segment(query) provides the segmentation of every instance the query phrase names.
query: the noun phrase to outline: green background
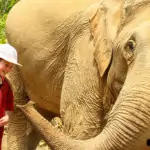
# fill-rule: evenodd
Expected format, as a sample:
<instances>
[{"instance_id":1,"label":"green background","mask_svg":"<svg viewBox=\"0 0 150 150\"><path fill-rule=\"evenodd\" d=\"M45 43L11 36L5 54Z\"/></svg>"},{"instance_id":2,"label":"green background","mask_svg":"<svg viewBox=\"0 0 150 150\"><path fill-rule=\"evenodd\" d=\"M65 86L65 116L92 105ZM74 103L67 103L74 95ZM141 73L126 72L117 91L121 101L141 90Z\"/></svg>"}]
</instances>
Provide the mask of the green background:
<instances>
[{"instance_id":1,"label":"green background","mask_svg":"<svg viewBox=\"0 0 150 150\"><path fill-rule=\"evenodd\" d=\"M5 28L5 24L7 16L10 10L13 6L13 5L19 1L20 0L0 0L0 43L6 43Z\"/></svg>"}]
</instances>

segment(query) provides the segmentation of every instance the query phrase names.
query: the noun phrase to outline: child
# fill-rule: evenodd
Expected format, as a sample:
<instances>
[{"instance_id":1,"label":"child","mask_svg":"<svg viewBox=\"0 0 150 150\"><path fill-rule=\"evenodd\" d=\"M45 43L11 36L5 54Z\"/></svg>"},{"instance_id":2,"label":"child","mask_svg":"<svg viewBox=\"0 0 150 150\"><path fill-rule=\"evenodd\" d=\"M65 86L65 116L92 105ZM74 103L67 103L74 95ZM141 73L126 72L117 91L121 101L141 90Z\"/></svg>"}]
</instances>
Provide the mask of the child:
<instances>
[{"instance_id":1,"label":"child","mask_svg":"<svg viewBox=\"0 0 150 150\"><path fill-rule=\"evenodd\" d=\"M9 117L11 113L13 110L13 96L12 91L10 87L9 82L6 80L5 75L10 72L14 64L17 65L22 66L18 63L17 62L17 53L16 51L11 45L7 44L0 44L0 150L1 150L2 140L3 135L4 127L8 122L9 121Z\"/></svg>"}]
</instances>

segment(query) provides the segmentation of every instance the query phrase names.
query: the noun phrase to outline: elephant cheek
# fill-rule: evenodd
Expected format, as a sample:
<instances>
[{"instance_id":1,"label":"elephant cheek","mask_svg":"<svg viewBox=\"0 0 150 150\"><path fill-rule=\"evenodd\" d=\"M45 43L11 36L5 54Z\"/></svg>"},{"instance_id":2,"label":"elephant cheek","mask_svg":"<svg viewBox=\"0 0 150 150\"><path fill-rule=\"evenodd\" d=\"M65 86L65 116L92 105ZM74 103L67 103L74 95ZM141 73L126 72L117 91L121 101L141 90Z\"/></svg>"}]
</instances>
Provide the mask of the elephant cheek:
<instances>
[{"instance_id":1,"label":"elephant cheek","mask_svg":"<svg viewBox=\"0 0 150 150\"><path fill-rule=\"evenodd\" d=\"M121 81L117 80L115 80L113 84L113 89L115 96L115 98L117 98L119 94L121 89L122 89L123 83Z\"/></svg>"}]
</instances>

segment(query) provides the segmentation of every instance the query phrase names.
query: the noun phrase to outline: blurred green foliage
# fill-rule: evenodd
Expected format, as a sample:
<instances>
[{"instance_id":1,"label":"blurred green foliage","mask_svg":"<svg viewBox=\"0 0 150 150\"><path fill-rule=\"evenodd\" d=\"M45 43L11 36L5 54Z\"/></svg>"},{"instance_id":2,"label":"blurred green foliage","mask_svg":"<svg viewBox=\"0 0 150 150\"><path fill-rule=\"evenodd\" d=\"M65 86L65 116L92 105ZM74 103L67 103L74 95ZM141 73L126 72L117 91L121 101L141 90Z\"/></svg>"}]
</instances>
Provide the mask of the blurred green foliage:
<instances>
[{"instance_id":1,"label":"blurred green foliage","mask_svg":"<svg viewBox=\"0 0 150 150\"><path fill-rule=\"evenodd\" d=\"M0 0L0 43L6 43L5 28L6 19L8 14L10 10L14 5L15 4L20 0Z\"/></svg>"}]
</instances>

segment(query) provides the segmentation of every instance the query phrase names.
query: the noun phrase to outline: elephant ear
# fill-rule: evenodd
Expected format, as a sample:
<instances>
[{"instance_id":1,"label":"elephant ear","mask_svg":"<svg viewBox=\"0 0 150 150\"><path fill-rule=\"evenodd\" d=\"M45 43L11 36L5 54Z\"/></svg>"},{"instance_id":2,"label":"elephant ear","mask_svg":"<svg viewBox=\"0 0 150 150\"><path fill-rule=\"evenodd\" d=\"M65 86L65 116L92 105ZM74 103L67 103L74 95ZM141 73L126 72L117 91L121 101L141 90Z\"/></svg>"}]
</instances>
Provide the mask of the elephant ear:
<instances>
[{"instance_id":1,"label":"elephant ear","mask_svg":"<svg viewBox=\"0 0 150 150\"><path fill-rule=\"evenodd\" d=\"M98 15L99 9L97 9L95 13L94 11L94 13L89 19L90 25L91 35L94 37L96 29L98 25Z\"/></svg>"},{"instance_id":2,"label":"elephant ear","mask_svg":"<svg viewBox=\"0 0 150 150\"><path fill-rule=\"evenodd\" d=\"M103 39L102 41L102 39L98 41L100 42L96 44L96 47L94 55L95 59L97 63L101 78L102 77L103 77L107 69L108 69L111 62L112 54L112 43L111 41L107 39Z\"/></svg>"},{"instance_id":3,"label":"elephant ear","mask_svg":"<svg viewBox=\"0 0 150 150\"><path fill-rule=\"evenodd\" d=\"M102 77L103 77L107 69L108 68L111 61L112 55L112 43L107 34L107 29L105 15L105 11L102 7L96 11L92 16L90 19L90 26L91 34L93 38L93 41L95 48L94 56L97 63L101 78Z\"/></svg>"},{"instance_id":4,"label":"elephant ear","mask_svg":"<svg viewBox=\"0 0 150 150\"><path fill-rule=\"evenodd\" d=\"M111 0L106 0L102 2L99 7L95 12L90 18L90 26L91 34L93 38L93 42L95 47L95 59L97 63L101 78L102 77L103 77L111 62L112 54L112 48L114 40L115 40L123 18L124 21L124 12L126 15L126 11L124 11L125 3L125 1Z\"/></svg>"}]
</instances>

